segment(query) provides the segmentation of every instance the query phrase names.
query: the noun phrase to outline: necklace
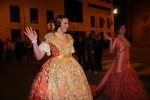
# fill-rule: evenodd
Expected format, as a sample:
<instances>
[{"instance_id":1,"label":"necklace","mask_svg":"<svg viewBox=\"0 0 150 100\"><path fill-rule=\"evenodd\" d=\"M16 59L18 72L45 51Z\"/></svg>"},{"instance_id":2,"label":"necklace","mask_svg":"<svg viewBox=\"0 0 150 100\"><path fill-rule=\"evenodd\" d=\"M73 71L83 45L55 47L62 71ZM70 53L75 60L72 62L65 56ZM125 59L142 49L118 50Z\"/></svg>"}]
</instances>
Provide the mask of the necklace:
<instances>
[{"instance_id":1,"label":"necklace","mask_svg":"<svg viewBox=\"0 0 150 100\"><path fill-rule=\"evenodd\" d=\"M64 40L65 36L65 34L61 35L63 36L59 35L56 31L55 34L56 35L62 39Z\"/></svg>"}]
</instances>

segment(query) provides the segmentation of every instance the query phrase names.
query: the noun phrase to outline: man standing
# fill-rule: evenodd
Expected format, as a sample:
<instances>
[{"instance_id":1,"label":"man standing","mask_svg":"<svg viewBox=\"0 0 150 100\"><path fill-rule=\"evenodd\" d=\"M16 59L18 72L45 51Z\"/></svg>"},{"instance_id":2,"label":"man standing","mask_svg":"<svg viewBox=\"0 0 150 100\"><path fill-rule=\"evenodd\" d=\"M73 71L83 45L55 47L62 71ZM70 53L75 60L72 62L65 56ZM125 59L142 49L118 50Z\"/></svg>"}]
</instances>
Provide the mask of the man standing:
<instances>
[{"instance_id":1,"label":"man standing","mask_svg":"<svg viewBox=\"0 0 150 100\"><path fill-rule=\"evenodd\" d=\"M98 70L102 70L102 58L103 44L103 39L101 35L99 34L97 34L97 39L95 45L94 54L96 66L97 71Z\"/></svg>"},{"instance_id":2,"label":"man standing","mask_svg":"<svg viewBox=\"0 0 150 100\"><path fill-rule=\"evenodd\" d=\"M80 34L78 37L78 40L76 42L76 47L77 51L78 59L79 64L81 65L84 67L86 66L86 62L84 50L84 40ZM82 61L83 61L83 65L82 65ZM81 58L82 58L82 59L81 60Z\"/></svg>"},{"instance_id":3,"label":"man standing","mask_svg":"<svg viewBox=\"0 0 150 100\"><path fill-rule=\"evenodd\" d=\"M6 52L6 58L7 62L12 62L12 52L14 48L12 43L10 39L8 37L7 40L5 44Z\"/></svg>"},{"instance_id":4,"label":"man standing","mask_svg":"<svg viewBox=\"0 0 150 100\"><path fill-rule=\"evenodd\" d=\"M86 70L88 70L95 74L97 74L97 72L95 70L95 62L93 54L94 52L94 46L96 41L95 38L95 31L91 30L90 34L89 35L85 40L85 42L84 49L85 53L88 57L87 63Z\"/></svg>"},{"instance_id":5,"label":"man standing","mask_svg":"<svg viewBox=\"0 0 150 100\"><path fill-rule=\"evenodd\" d=\"M22 54L23 48L23 44L20 39L21 38L18 38L16 44L16 56L18 61L21 62L22 60Z\"/></svg>"}]
</instances>

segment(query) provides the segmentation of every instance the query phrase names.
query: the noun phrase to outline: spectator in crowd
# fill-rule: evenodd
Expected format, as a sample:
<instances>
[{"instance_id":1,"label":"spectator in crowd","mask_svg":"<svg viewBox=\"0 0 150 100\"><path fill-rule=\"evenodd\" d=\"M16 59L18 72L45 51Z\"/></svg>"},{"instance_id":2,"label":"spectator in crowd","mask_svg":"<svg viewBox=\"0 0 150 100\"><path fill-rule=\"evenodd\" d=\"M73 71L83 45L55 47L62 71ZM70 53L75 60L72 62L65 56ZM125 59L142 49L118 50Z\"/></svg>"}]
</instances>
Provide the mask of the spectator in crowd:
<instances>
[{"instance_id":1,"label":"spectator in crowd","mask_svg":"<svg viewBox=\"0 0 150 100\"><path fill-rule=\"evenodd\" d=\"M5 44L6 52L6 58L7 62L12 62L12 52L14 48L12 43L10 39L8 37L7 40Z\"/></svg>"},{"instance_id":2,"label":"spectator in crowd","mask_svg":"<svg viewBox=\"0 0 150 100\"><path fill-rule=\"evenodd\" d=\"M103 39L101 35L99 34L97 34L97 39L95 45L94 52L95 62L97 71L98 70L102 70L102 58L103 44Z\"/></svg>"},{"instance_id":3,"label":"spectator in crowd","mask_svg":"<svg viewBox=\"0 0 150 100\"><path fill-rule=\"evenodd\" d=\"M31 60L32 61L33 60L33 56L31 55L33 55L32 42L28 39L30 38L27 38L26 43L25 45L26 49L27 60Z\"/></svg>"},{"instance_id":4,"label":"spectator in crowd","mask_svg":"<svg viewBox=\"0 0 150 100\"><path fill-rule=\"evenodd\" d=\"M94 70L96 70L95 67L95 62L93 52L94 54L94 46L96 41L95 38L95 31L91 30L91 31L88 37L86 37L85 42L84 49L85 53L88 57L87 61L86 70L88 70L95 74L96 74L98 73Z\"/></svg>"},{"instance_id":5,"label":"spectator in crowd","mask_svg":"<svg viewBox=\"0 0 150 100\"><path fill-rule=\"evenodd\" d=\"M81 35L79 35L77 40L76 43L76 47L78 59L79 64L83 66L83 69L86 65L86 62L84 50L84 42L85 42ZM82 62L83 62L83 63L82 64Z\"/></svg>"},{"instance_id":6,"label":"spectator in crowd","mask_svg":"<svg viewBox=\"0 0 150 100\"><path fill-rule=\"evenodd\" d=\"M20 39L21 38L18 38L16 44L16 48L15 46L16 50L16 57L19 62L22 61L22 57L23 49L23 44Z\"/></svg>"}]
</instances>

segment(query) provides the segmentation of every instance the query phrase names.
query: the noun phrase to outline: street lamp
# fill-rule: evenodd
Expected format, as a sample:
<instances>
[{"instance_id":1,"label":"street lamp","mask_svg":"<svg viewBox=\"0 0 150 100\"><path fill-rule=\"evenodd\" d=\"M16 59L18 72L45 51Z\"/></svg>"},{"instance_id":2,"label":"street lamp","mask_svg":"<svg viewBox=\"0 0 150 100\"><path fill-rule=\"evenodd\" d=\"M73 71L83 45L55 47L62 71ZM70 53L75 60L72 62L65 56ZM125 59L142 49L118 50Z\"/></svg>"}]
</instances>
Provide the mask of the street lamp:
<instances>
[{"instance_id":1,"label":"street lamp","mask_svg":"<svg viewBox=\"0 0 150 100\"><path fill-rule=\"evenodd\" d=\"M114 9L113 13L114 11L114 14L117 14L118 10L116 9Z\"/></svg>"},{"instance_id":2,"label":"street lamp","mask_svg":"<svg viewBox=\"0 0 150 100\"><path fill-rule=\"evenodd\" d=\"M116 25L116 14L118 13L118 9L114 9L113 14L114 12L114 31L115 33Z\"/></svg>"}]
</instances>

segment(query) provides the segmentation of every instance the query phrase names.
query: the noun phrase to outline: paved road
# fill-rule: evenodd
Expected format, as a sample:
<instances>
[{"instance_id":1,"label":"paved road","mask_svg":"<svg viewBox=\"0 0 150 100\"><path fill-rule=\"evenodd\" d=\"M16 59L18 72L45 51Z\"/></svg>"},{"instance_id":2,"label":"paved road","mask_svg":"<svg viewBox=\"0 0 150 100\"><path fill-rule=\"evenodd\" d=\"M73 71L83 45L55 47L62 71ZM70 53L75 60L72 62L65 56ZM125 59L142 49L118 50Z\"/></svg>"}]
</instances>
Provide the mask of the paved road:
<instances>
[{"instance_id":1,"label":"paved road","mask_svg":"<svg viewBox=\"0 0 150 100\"><path fill-rule=\"evenodd\" d=\"M17 62L15 59L13 62L9 63L6 63L4 60L1 64L0 62L0 100L26 100L27 97L30 89L30 87L36 74L39 70L41 66L41 65L49 58L45 56L41 61L35 61L37 60L31 61L27 61L25 56L24 58L23 56L23 61L21 62ZM132 45L130 52L131 56L131 64L134 69L140 74L139 78L144 82L146 91L150 94L150 52L150 46L146 45ZM93 74L89 72L85 72L86 75L89 82L89 84L97 85L101 80L105 74L109 67L112 62L112 60L116 56L108 53L108 49L104 49L103 58L103 69L102 71L98 71L98 74ZM107 100L107 98L102 94L95 100ZM76 58L76 55L73 56Z\"/></svg>"}]
</instances>

